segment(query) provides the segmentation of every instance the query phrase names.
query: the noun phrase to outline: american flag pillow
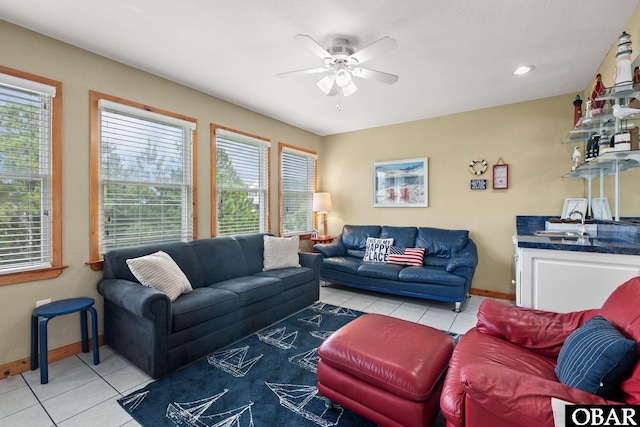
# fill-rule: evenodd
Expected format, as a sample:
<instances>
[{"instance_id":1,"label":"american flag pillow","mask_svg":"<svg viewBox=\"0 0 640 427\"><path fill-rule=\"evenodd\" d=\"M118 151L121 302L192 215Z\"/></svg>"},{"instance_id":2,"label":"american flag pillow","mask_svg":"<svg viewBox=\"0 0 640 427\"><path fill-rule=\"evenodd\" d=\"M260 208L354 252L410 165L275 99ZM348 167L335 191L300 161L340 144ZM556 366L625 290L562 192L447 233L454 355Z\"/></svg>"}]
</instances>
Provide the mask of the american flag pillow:
<instances>
[{"instance_id":1,"label":"american flag pillow","mask_svg":"<svg viewBox=\"0 0 640 427\"><path fill-rule=\"evenodd\" d=\"M425 248L403 248L395 246L391 246L387 258L387 263L415 266L423 266L423 259L425 251Z\"/></svg>"}]
</instances>

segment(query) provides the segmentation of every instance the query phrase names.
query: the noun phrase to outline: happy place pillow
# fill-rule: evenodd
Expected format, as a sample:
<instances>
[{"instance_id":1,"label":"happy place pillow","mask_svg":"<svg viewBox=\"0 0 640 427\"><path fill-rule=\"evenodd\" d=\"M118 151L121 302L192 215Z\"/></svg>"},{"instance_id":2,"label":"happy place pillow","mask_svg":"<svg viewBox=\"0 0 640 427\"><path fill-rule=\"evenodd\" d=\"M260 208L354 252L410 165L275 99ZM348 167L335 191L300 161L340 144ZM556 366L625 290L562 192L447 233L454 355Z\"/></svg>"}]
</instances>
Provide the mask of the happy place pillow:
<instances>
[{"instance_id":1,"label":"happy place pillow","mask_svg":"<svg viewBox=\"0 0 640 427\"><path fill-rule=\"evenodd\" d=\"M299 236L285 237L277 237L265 235L264 238L264 248L263 271L293 267L300 267L298 251L299 251Z\"/></svg>"},{"instance_id":2,"label":"happy place pillow","mask_svg":"<svg viewBox=\"0 0 640 427\"><path fill-rule=\"evenodd\" d=\"M126 262L134 276L142 285L156 289L168 295L168 296L173 303L182 293L186 293L192 291L192 287L187 277L171 257L171 256L162 251L158 251L149 255L137 258L127 259Z\"/></svg>"},{"instance_id":3,"label":"happy place pillow","mask_svg":"<svg viewBox=\"0 0 640 427\"><path fill-rule=\"evenodd\" d=\"M393 243L394 239L392 238L384 238L386 239L368 237L366 243L365 255L362 260L367 262L382 263L386 262L388 253L390 248Z\"/></svg>"},{"instance_id":4,"label":"happy place pillow","mask_svg":"<svg viewBox=\"0 0 640 427\"><path fill-rule=\"evenodd\" d=\"M555 371L556 375L561 383L596 395L606 399L612 396L618 389L621 382L629 376L638 359L636 342L626 338L610 323L603 316L595 316L573 332L566 340L561 349Z\"/></svg>"}]
</instances>

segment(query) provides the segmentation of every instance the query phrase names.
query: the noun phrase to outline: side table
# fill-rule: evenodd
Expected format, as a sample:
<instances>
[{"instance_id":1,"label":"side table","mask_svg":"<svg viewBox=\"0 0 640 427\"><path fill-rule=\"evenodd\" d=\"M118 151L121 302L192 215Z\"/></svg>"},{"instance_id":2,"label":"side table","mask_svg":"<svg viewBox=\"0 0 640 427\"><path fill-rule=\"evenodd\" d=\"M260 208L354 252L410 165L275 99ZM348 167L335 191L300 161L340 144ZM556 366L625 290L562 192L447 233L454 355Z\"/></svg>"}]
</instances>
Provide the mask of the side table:
<instances>
[{"instance_id":1,"label":"side table","mask_svg":"<svg viewBox=\"0 0 640 427\"><path fill-rule=\"evenodd\" d=\"M334 238L330 236L326 236L322 237L312 237L310 240L312 241L314 245L318 243L322 244L326 243L330 243L332 242Z\"/></svg>"},{"instance_id":2,"label":"side table","mask_svg":"<svg viewBox=\"0 0 640 427\"><path fill-rule=\"evenodd\" d=\"M47 327L49 320L55 317L76 312L80 313L82 348L83 353L87 353L89 349L87 323L87 311L91 312L94 366L99 363L98 327L97 312L93 306L94 302L94 298L71 298L52 302L33 309L31 323L31 370L37 369L38 365L38 342L39 340L40 362L40 370L41 384L48 384L48 358L47 335Z\"/></svg>"}]
</instances>

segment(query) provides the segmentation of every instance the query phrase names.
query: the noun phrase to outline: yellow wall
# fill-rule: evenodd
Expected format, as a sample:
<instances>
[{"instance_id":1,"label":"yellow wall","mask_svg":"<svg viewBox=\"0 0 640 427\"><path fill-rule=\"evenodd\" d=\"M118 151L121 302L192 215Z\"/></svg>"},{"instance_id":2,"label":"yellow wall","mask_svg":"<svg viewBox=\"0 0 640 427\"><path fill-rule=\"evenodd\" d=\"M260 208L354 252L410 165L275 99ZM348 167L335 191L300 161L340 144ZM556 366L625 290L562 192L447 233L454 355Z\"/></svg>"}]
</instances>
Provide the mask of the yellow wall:
<instances>
[{"instance_id":1,"label":"yellow wall","mask_svg":"<svg viewBox=\"0 0 640 427\"><path fill-rule=\"evenodd\" d=\"M96 292L96 284L102 273L92 271L85 263L89 258L89 165L89 127L88 122L89 90L94 90L196 118L198 122L197 168L198 198L198 237L210 237L210 146L209 123L215 123L271 139L271 183L270 213L271 231L278 234L278 179L277 158L279 141L319 151L321 137L185 87L10 24L0 20L0 65L61 81L63 86L63 263L69 266L60 277L55 279L4 286L0 288L0 366L29 356L30 315L36 301L48 298L55 300L80 296L94 297L101 320L102 316L102 297ZM49 345L51 349L78 342L80 337L78 316L74 315L57 318L50 322Z\"/></svg>"}]
</instances>

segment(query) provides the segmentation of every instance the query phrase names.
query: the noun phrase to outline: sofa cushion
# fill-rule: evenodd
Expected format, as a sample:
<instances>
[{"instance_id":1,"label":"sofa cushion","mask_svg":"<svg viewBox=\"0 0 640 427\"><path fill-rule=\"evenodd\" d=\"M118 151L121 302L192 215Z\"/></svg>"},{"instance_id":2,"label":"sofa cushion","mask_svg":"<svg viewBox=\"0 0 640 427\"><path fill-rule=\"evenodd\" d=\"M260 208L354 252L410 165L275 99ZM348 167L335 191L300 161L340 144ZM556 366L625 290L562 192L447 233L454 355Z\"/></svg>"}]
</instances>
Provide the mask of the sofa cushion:
<instances>
[{"instance_id":1,"label":"sofa cushion","mask_svg":"<svg viewBox=\"0 0 640 427\"><path fill-rule=\"evenodd\" d=\"M415 247L424 247L426 250L426 255L449 258L464 248L468 242L468 230L449 230L425 227L419 227L417 233L416 242Z\"/></svg>"},{"instance_id":2,"label":"sofa cushion","mask_svg":"<svg viewBox=\"0 0 640 427\"><path fill-rule=\"evenodd\" d=\"M314 272L311 268L305 267L296 267L292 268L288 268L265 271L258 273L254 276L263 277L273 277L281 280L283 284L283 288L285 291L297 286L314 280Z\"/></svg>"},{"instance_id":3,"label":"sofa cushion","mask_svg":"<svg viewBox=\"0 0 640 427\"><path fill-rule=\"evenodd\" d=\"M357 274L358 269L363 263L362 258L342 257L333 257L329 258L324 258L322 266L323 269L328 269L340 271L348 273Z\"/></svg>"},{"instance_id":4,"label":"sofa cushion","mask_svg":"<svg viewBox=\"0 0 640 427\"><path fill-rule=\"evenodd\" d=\"M348 225L344 225L341 236L341 240L347 250L356 250L361 251L365 250L367 238L372 237L380 237L381 226L368 226Z\"/></svg>"},{"instance_id":5,"label":"sofa cushion","mask_svg":"<svg viewBox=\"0 0 640 427\"><path fill-rule=\"evenodd\" d=\"M283 292L283 284L281 280L275 277L257 276L246 276L228 280L215 284L215 288L227 290L237 294L239 297L240 308L268 298L272 296Z\"/></svg>"},{"instance_id":6,"label":"sofa cushion","mask_svg":"<svg viewBox=\"0 0 640 427\"><path fill-rule=\"evenodd\" d=\"M190 283L193 288L203 286L203 278L200 266L189 243L179 242L171 242L126 248L122 248L108 252L104 255L103 270L103 278L108 279L121 279L138 282L126 262L127 259L136 258L160 251L167 253L175 262L187 277Z\"/></svg>"},{"instance_id":7,"label":"sofa cushion","mask_svg":"<svg viewBox=\"0 0 640 427\"><path fill-rule=\"evenodd\" d=\"M234 236L234 237L238 242L245 256L249 276L259 272L263 270L264 250L264 241L263 236L268 235L264 233L251 233Z\"/></svg>"},{"instance_id":8,"label":"sofa cushion","mask_svg":"<svg viewBox=\"0 0 640 427\"><path fill-rule=\"evenodd\" d=\"M136 258L127 259L126 262L131 271L142 285L156 289L166 294L173 303L181 294L191 292L193 288L186 276L172 258L166 252L159 251L148 255Z\"/></svg>"},{"instance_id":9,"label":"sofa cushion","mask_svg":"<svg viewBox=\"0 0 640 427\"><path fill-rule=\"evenodd\" d=\"M618 388L622 381L629 376L638 359L636 342L625 338L617 329L602 316L595 316L573 332L567 339L561 349L555 371L560 383L606 398L611 397Z\"/></svg>"},{"instance_id":10,"label":"sofa cushion","mask_svg":"<svg viewBox=\"0 0 640 427\"><path fill-rule=\"evenodd\" d=\"M239 308L239 298L237 294L223 289L218 289L214 287L204 287L195 289L191 292L183 295L176 300L171 306L172 318L172 331L178 331L220 316L233 312Z\"/></svg>"},{"instance_id":11,"label":"sofa cushion","mask_svg":"<svg viewBox=\"0 0 640 427\"><path fill-rule=\"evenodd\" d=\"M406 267L401 270L398 275L398 280L406 282L415 282L434 283L451 286L463 286L466 282L465 278L447 272L441 267L412 267Z\"/></svg>"},{"instance_id":12,"label":"sofa cushion","mask_svg":"<svg viewBox=\"0 0 640 427\"><path fill-rule=\"evenodd\" d=\"M415 240L417 233L417 227L406 227L386 226L382 226L380 236L380 238L394 238L394 245L407 248L415 246Z\"/></svg>"},{"instance_id":13,"label":"sofa cushion","mask_svg":"<svg viewBox=\"0 0 640 427\"><path fill-rule=\"evenodd\" d=\"M231 279L248 275L248 269L244 253L238 241L232 237L219 237L215 238L194 240L191 243L194 252L201 267L203 276L206 280L206 285L220 282Z\"/></svg>"},{"instance_id":14,"label":"sofa cushion","mask_svg":"<svg viewBox=\"0 0 640 427\"><path fill-rule=\"evenodd\" d=\"M398 265L382 263L364 263L357 269L357 274L361 276L386 279L391 280L398 280L398 273L405 267Z\"/></svg>"},{"instance_id":15,"label":"sofa cushion","mask_svg":"<svg viewBox=\"0 0 640 427\"><path fill-rule=\"evenodd\" d=\"M369 237L366 242L366 247L365 254L362 261L369 262L378 263L382 263L386 262L387 256L390 248L393 243L393 239L389 238L383 239L379 238L375 238Z\"/></svg>"},{"instance_id":16,"label":"sofa cushion","mask_svg":"<svg viewBox=\"0 0 640 427\"><path fill-rule=\"evenodd\" d=\"M418 266L422 266L425 249L423 248L403 248L396 246L391 246L389 253L387 257L387 263L403 265Z\"/></svg>"},{"instance_id":17,"label":"sofa cushion","mask_svg":"<svg viewBox=\"0 0 640 427\"><path fill-rule=\"evenodd\" d=\"M264 262L263 271L285 268L296 267L300 267L298 254L299 246L299 236L285 237L277 237L265 235L263 238L264 240Z\"/></svg>"}]
</instances>

